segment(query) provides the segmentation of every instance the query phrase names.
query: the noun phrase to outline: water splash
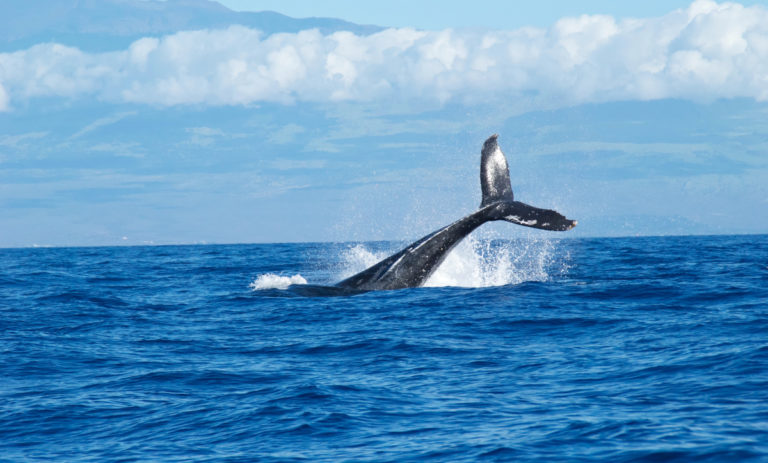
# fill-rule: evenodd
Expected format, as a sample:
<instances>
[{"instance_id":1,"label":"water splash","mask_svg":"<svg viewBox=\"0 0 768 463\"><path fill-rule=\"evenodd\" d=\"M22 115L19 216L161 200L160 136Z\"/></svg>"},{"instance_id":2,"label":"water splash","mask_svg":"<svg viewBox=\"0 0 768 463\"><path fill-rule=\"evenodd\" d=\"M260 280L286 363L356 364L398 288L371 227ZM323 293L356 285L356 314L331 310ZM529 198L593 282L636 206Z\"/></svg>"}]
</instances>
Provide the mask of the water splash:
<instances>
[{"instance_id":1,"label":"water splash","mask_svg":"<svg viewBox=\"0 0 768 463\"><path fill-rule=\"evenodd\" d=\"M470 235L448 254L445 260L425 283L425 287L442 287L446 286L465 287L484 287L517 284L528 281L546 281L555 275L564 273L568 270L567 258L556 254L556 240L530 238L513 240L495 240L480 238ZM397 250L393 249L389 252L371 250L361 243L342 251L342 270L339 276L340 281L370 267Z\"/></svg>"},{"instance_id":2,"label":"water splash","mask_svg":"<svg viewBox=\"0 0 768 463\"><path fill-rule=\"evenodd\" d=\"M249 287L255 291L257 290L280 289L285 289L292 285L306 285L307 283L305 278L298 274L288 277L270 273L268 274L259 275L254 281L249 284Z\"/></svg>"},{"instance_id":3,"label":"water splash","mask_svg":"<svg viewBox=\"0 0 768 463\"><path fill-rule=\"evenodd\" d=\"M368 268L382 260L392 253L381 251L373 251L362 244L357 244L342 251L341 258L341 272L339 273L338 280L343 280L356 274Z\"/></svg>"},{"instance_id":4,"label":"water splash","mask_svg":"<svg viewBox=\"0 0 768 463\"><path fill-rule=\"evenodd\" d=\"M528 281L547 281L553 273L565 271L565 263L557 269L558 262L555 251L555 242L550 240L522 239L512 241L484 240L469 236L454 249L430 278L425 282L424 286L431 287L451 286L464 287L484 287L517 284Z\"/></svg>"}]
</instances>

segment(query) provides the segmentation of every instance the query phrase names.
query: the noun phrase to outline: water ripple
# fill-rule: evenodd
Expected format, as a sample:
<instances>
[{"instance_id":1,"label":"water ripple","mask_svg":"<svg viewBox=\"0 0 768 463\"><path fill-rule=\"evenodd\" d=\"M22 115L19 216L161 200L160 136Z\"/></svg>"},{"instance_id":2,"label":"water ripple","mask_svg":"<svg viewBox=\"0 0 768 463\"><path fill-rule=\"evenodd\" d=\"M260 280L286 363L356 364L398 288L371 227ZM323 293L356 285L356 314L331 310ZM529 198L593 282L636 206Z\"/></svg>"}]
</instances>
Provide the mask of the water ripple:
<instances>
[{"instance_id":1,"label":"water ripple","mask_svg":"<svg viewBox=\"0 0 768 463\"><path fill-rule=\"evenodd\" d=\"M323 244L0 250L0 460L7 461L530 461L767 461L768 453L768 236L564 240L550 243L497 242L463 250L466 258L490 273L473 275L466 287L445 286L356 294L326 288L346 264L388 246L380 243L357 246ZM289 279L298 274L310 284L252 291L248 283L268 274ZM460 279L461 260L440 281ZM501 259L483 252L507 248ZM541 257L535 265L524 266L522 258Z\"/></svg>"}]
</instances>

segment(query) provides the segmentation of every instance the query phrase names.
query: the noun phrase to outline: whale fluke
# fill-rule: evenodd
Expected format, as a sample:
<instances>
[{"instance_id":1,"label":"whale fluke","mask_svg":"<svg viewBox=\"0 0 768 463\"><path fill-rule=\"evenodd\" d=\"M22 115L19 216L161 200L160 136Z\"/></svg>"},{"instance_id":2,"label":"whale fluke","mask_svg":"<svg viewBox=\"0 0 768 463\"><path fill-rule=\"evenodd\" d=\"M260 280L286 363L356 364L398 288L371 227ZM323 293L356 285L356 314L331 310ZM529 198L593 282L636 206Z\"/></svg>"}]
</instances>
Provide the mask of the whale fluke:
<instances>
[{"instance_id":1,"label":"whale fluke","mask_svg":"<svg viewBox=\"0 0 768 463\"><path fill-rule=\"evenodd\" d=\"M511 185L508 166L506 158L498 145L498 135L494 134L485 141L481 153L481 161L480 176L482 196L481 208L498 201L513 201L514 197Z\"/></svg>"},{"instance_id":2,"label":"whale fluke","mask_svg":"<svg viewBox=\"0 0 768 463\"><path fill-rule=\"evenodd\" d=\"M481 208L494 204L496 205L495 220L503 220L523 226L553 231L565 231L574 227L577 223L552 210L537 208L521 202L515 201L511 185L508 166L505 155L498 144L498 135L494 134L485 141L481 153L481 165L480 174L482 197Z\"/></svg>"},{"instance_id":3,"label":"whale fluke","mask_svg":"<svg viewBox=\"0 0 768 463\"><path fill-rule=\"evenodd\" d=\"M485 141L481 153L481 163L480 174L482 197L480 209L455 222L420 239L399 252L363 271L338 283L337 287L364 290L396 289L419 286L424 283L445 258L448 253L465 237L479 226L489 221L503 220L520 225L552 231L565 231L574 227L577 223L552 210L537 208L515 200L511 186L507 161L498 144L498 135L494 134Z\"/></svg>"}]
</instances>

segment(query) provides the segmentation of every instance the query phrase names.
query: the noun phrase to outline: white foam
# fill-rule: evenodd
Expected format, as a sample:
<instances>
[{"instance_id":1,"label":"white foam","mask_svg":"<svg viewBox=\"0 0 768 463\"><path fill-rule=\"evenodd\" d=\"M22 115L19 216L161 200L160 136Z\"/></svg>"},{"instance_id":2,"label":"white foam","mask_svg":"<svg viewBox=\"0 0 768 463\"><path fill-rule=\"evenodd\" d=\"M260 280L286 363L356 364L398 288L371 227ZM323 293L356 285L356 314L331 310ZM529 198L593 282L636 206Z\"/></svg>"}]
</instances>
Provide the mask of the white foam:
<instances>
[{"instance_id":1,"label":"white foam","mask_svg":"<svg viewBox=\"0 0 768 463\"><path fill-rule=\"evenodd\" d=\"M301 285L307 284L306 279L299 274L288 277L269 273L267 274L259 275L249 286L254 290L281 289L285 289L292 285L302 284Z\"/></svg>"}]
</instances>

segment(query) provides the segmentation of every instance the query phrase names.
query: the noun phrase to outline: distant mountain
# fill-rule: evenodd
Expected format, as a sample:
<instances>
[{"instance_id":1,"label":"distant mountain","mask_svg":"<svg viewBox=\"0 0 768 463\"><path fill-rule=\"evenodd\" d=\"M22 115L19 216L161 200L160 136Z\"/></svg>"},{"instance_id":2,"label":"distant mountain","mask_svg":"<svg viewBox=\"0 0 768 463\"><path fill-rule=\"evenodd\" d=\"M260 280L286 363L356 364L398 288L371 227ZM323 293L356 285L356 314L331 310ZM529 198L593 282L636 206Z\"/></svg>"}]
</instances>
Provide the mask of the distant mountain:
<instances>
[{"instance_id":1,"label":"distant mountain","mask_svg":"<svg viewBox=\"0 0 768 463\"><path fill-rule=\"evenodd\" d=\"M383 28L377 26L353 24L342 20L327 18L309 18L297 19L273 12L235 12L214 1L201 0L3 0L0 4L0 51L12 51L26 48L38 43L55 42L77 47L89 51L107 51L125 48L133 41L142 37L169 34L183 30L214 28L223 28L233 25L241 25L262 30L267 34L282 32L295 32L307 29L318 29L324 33L345 30L364 35L375 33Z\"/></svg>"}]
</instances>

